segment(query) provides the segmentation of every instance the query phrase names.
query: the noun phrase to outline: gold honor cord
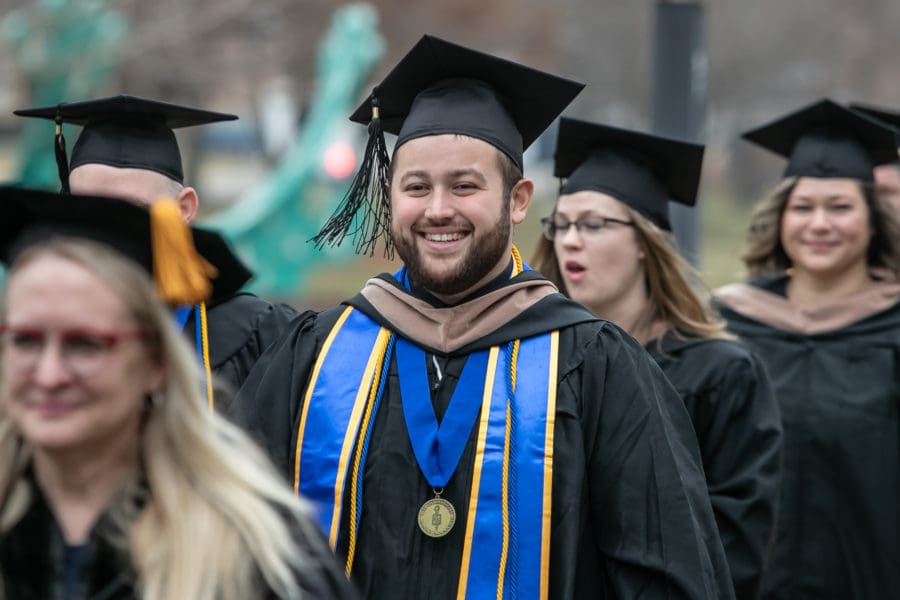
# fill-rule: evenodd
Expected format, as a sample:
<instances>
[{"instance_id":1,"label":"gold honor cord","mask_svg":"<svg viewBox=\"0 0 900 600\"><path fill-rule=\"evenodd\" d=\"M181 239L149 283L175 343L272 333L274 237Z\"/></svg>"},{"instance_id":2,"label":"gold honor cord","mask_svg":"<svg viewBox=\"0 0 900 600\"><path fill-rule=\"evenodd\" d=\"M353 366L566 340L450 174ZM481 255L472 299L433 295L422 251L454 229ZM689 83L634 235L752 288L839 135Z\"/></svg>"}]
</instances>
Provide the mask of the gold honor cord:
<instances>
[{"instance_id":1,"label":"gold honor cord","mask_svg":"<svg viewBox=\"0 0 900 600\"><path fill-rule=\"evenodd\" d=\"M215 407L212 376L210 360L208 334L207 313L205 301L199 304L201 335L201 344L202 360L204 371L208 404L210 412L214 412Z\"/></svg>"},{"instance_id":2,"label":"gold honor cord","mask_svg":"<svg viewBox=\"0 0 900 600\"><path fill-rule=\"evenodd\" d=\"M512 255L514 263L514 269L513 267L512 277L515 277L523 271L523 262L520 254L516 246L513 243L512 248Z\"/></svg>"},{"instance_id":3,"label":"gold honor cord","mask_svg":"<svg viewBox=\"0 0 900 600\"><path fill-rule=\"evenodd\" d=\"M509 402L507 401L505 434L502 473L502 542L497 584L497 600L503 600L503 594L505 579L506 566L508 557L509 543L509 509L508 505L509 493L508 489L511 427L511 412Z\"/></svg>"},{"instance_id":4,"label":"gold honor cord","mask_svg":"<svg viewBox=\"0 0 900 600\"><path fill-rule=\"evenodd\" d=\"M363 467L361 460L365 437L368 430L370 421L373 417L373 409L378 392L385 359L391 335L379 337L377 342L379 353L379 357L370 389L364 415L357 438L353 466L351 474L350 504L349 535L349 542L344 574L349 578L355 557L357 533L356 529L358 480L359 470Z\"/></svg>"},{"instance_id":5,"label":"gold honor cord","mask_svg":"<svg viewBox=\"0 0 900 600\"><path fill-rule=\"evenodd\" d=\"M551 332L551 344L548 389L548 397L545 444L543 499L543 510L541 542L541 557L540 600L547 600L549 592L550 537L551 531L552 491L555 423L557 395L559 336L559 330Z\"/></svg>"},{"instance_id":6,"label":"gold honor cord","mask_svg":"<svg viewBox=\"0 0 900 600\"><path fill-rule=\"evenodd\" d=\"M502 546L498 576L497 595L497 600L503 600L503 594L509 546L509 493L508 489L511 433L512 421L511 398L507 398L505 437L502 474L502 511L503 533ZM514 394L516 387L516 370L520 340L516 339L513 344L513 348L510 359L510 374L511 386Z\"/></svg>"}]
</instances>

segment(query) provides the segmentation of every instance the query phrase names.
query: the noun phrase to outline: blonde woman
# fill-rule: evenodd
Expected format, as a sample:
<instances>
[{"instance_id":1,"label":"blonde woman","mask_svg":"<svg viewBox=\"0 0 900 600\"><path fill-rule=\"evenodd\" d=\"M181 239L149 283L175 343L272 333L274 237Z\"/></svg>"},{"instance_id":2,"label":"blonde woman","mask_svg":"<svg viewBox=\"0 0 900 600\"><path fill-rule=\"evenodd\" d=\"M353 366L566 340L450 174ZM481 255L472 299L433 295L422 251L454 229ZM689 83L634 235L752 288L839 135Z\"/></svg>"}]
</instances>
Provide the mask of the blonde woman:
<instances>
[{"instance_id":1,"label":"blonde woman","mask_svg":"<svg viewBox=\"0 0 900 600\"><path fill-rule=\"evenodd\" d=\"M194 600L274 598L347 598L347 583L300 503L246 436L207 408L196 359L174 327L172 315L156 297L149 277L134 261L105 244L83 238L103 239L110 224L95 219L109 208L118 217L116 235L140 239L150 222L145 210L112 200L58 196L55 202L68 204L66 221L48 222L46 210L56 196L3 189L0 204L8 223L38 225L43 231L11 251L9 244L15 228L4 227L1 238L3 259L9 268L0 314L0 571L5 598ZM153 266L163 261L154 244ZM65 234L48 233L60 227Z\"/></svg>"},{"instance_id":2,"label":"blonde woman","mask_svg":"<svg viewBox=\"0 0 900 600\"><path fill-rule=\"evenodd\" d=\"M867 599L900 597L900 481L898 400L900 393L900 287L895 281L900 265L900 230L892 212L875 198L873 167L896 159L893 133L825 99L744 135L748 139L789 159L783 182L753 212L743 259L750 274L750 283L726 286L715 293L730 327L765 359L782 413L785 437L785 468L777 535L763 596L768 599L842 598Z\"/></svg>"},{"instance_id":3,"label":"blonde woman","mask_svg":"<svg viewBox=\"0 0 900 600\"><path fill-rule=\"evenodd\" d=\"M684 401L697 433L712 504L729 564L737 598L756 598L765 565L768 543L774 525L781 438L779 417L768 380L759 360L725 331L724 325L690 286L693 274L670 242L668 200L694 204L704 149L700 146L573 119L562 118L556 154L556 176L567 178L552 215L543 220L544 232L534 264L567 295L588 307L593 313L624 328L648 349Z\"/></svg>"}]
</instances>

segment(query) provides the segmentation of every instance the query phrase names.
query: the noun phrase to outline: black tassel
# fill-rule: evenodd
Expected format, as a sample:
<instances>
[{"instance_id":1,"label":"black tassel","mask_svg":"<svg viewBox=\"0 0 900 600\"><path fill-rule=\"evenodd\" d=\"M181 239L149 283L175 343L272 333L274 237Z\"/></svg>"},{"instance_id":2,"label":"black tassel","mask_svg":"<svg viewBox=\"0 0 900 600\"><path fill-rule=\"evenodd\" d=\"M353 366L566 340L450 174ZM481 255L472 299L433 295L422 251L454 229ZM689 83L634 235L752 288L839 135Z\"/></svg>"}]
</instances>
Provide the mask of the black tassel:
<instances>
[{"instance_id":1,"label":"black tassel","mask_svg":"<svg viewBox=\"0 0 900 600\"><path fill-rule=\"evenodd\" d=\"M58 169L58 174L61 184L62 193L66 194L70 194L69 177L69 168L66 149L66 142L62 128L62 117L58 114L55 119L56 125L55 138L54 145L55 157Z\"/></svg>"},{"instance_id":2,"label":"black tassel","mask_svg":"<svg viewBox=\"0 0 900 600\"><path fill-rule=\"evenodd\" d=\"M373 256L379 239L383 239L385 246L384 257L393 258L394 249L391 237L391 212L389 191L390 163L380 117L376 89L371 96L372 118L368 126L368 139L362 163L339 206L312 241L319 250L326 245L334 247L339 246L349 234L354 240L356 253Z\"/></svg>"},{"instance_id":3,"label":"black tassel","mask_svg":"<svg viewBox=\"0 0 900 600\"><path fill-rule=\"evenodd\" d=\"M559 178L558 179L558 196L559 196L563 195L563 191L565 186L565 180L561 177Z\"/></svg>"}]
</instances>

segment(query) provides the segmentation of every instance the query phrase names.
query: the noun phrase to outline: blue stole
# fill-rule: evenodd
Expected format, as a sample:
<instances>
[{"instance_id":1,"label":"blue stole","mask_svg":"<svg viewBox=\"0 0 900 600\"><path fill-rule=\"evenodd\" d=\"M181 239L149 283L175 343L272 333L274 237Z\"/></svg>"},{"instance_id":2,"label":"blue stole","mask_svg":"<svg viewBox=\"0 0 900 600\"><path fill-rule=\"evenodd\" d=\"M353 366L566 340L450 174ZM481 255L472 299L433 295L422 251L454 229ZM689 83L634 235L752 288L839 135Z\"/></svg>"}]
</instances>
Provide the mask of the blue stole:
<instances>
[{"instance_id":1,"label":"blue stole","mask_svg":"<svg viewBox=\"0 0 900 600\"><path fill-rule=\"evenodd\" d=\"M557 385L558 331L521 340L517 362L524 367L518 370L513 404L507 405L507 388L502 374L494 371L509 363L509 347L491 349L479 426L471 495L466 523L466 537L457 598L462 599L505 597L512 590L517 598L548 598L553 446ZM516 473L515 482L505 475L508 470ZM511 508L515 503L515 515L505 516Z\"/></svg>"},{"instance_id":2,"label":"blue stole","mask_svg":"<svg viewBox=\"0 0 900 600\"><path fill-rule=\"evenodd\" d=\"M506 597L544 598L548 596L553 447L556 400L558 332L550 332L520 341L516 363L512 364L512 344L490 348L480 367L480 407L477 412L477 436L470 497L465 512L465 534L457 594L458 600ZM303 402L294 457L294 489L319 507L319 521L332 549L336 548L354 448L371 388L381 369L390 332L353 307L347 307L329 334L320 350ZM515 371L515 390L510 403L509 372Z\"/></svg>"},{"instance_id":3,"label":"blue stole","mask_svg":"<svg viewBox=\"0 0 900 600\"><path fill-rule=\"evenodd\" d=\"M201 366L204 366L204 360L202 338L202 326L199 309L199 305L183 305L175 308L172 312L177 330L183 332L192 311L195 315L195 351Z\"/></svg>"},{"instance_id":4,"label":"blue stole","mask_svg":"<svg viewBox=\"0 0 900 600\"><path fill-rule=\"evenodd\" d=\"M378 341L390 337L390 331L378 326L363 314L349 307L343 313L326 339L319 353L303 403L294 460L294 489L317 504L319 525L328 538L331 549L335 548L341 520L342 500L353 448L363 411L378 363ZM307 436L306 431L314 432Z\"/></svg>"},{"instance_id":5,"label":"blue stole","mask_svg":"<svg viewBox=\"0 0 900 600\"><path fill-rule=\"evenodd\" d=\"M183 331L191 312L195 308L191 305L185 305L183 306L178 306L172 311L176 327L179 331Z\"/></svg>"}]
</instances>

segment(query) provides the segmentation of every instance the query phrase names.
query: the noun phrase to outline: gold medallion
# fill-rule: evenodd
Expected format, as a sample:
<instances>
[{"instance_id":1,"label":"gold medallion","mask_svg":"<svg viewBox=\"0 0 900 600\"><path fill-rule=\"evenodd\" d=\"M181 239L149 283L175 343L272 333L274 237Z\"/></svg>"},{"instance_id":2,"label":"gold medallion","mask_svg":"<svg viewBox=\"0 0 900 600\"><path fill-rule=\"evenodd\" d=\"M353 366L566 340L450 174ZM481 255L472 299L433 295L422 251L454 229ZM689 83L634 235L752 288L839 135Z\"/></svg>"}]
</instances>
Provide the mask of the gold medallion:
<instances>
[{"instance_id":1,"label":"gold medallion","mask_svg":"<svg viewBox=\"0 0 900 600\"><path fill-rule=\"evenodd\" d=\"M418 513L418 523L419 527L423 533L431 537L436 538L442 537L448 534L454 526L456 518L455 510L451 503L439 497L435 497L425 502L421 507Z\"/></svg>"}]
</instances>

